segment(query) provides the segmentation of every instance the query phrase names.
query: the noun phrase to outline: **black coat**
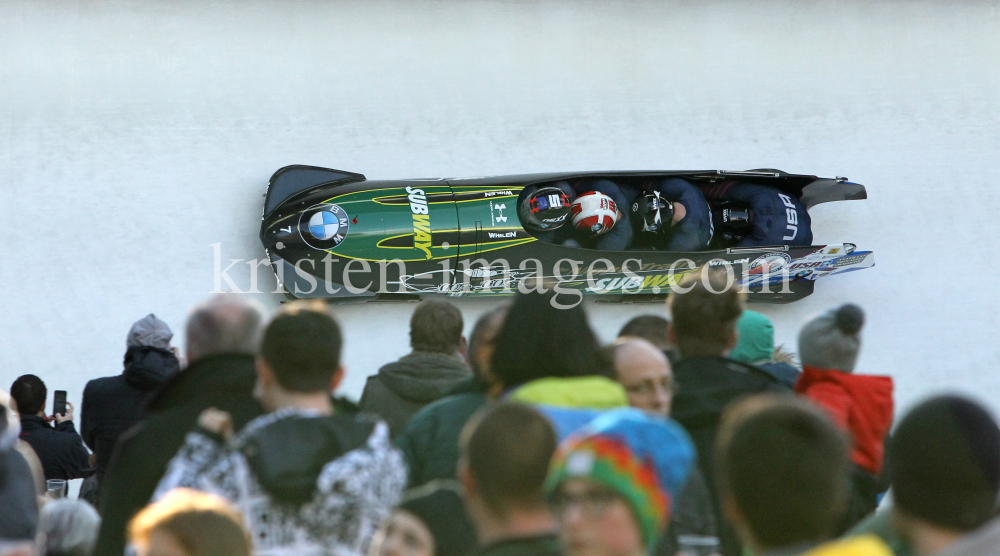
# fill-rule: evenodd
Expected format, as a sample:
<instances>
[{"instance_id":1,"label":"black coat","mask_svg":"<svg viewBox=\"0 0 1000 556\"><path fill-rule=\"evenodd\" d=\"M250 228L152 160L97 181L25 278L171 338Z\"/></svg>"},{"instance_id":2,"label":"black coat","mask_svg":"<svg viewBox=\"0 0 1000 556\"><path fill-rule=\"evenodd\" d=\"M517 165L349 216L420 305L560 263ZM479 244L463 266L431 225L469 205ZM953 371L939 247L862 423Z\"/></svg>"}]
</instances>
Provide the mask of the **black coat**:
<instances>
[{"instance_id":1,"label":"black coat","mask_svg":"<svg viewBox=\"0 0 1000 556\"><path fill-rule=\"evenodd\" d=\"M84 391L81 412L81 434L88 447L95 453L97 473L100 479L106 469L118 436L139 422L143 406L152 393L179 370L179 363L174 353L168 350L147 346L129 348L125 358L125 368L121 375L95 379L88 382Z\"/></svg>"},{"instance_id":2,"label":"black coat","mask_svg":"<svg viewBox=\"0 0 1000 556\"><path fill-rule=\"evenodd\" d=\"M89 467L89 454L74 426L72 421L64 421L54 426L50 424L42 417L22 414L20 439L30 444L41 462L46 479L58 479L67 480L81 478Z\"/></svg>"},{"instance_id":3,"label":"black coat","mask_svg":"<svg viewBox=\"0 0 1000 556\"><path fill-rule=\"evenodd\" d=\"M678 537L685 535L696 535L718 537L718 532L712 502L712 495L700 470L696 465L691 471L686 481L674 503L670 522L666 531L661 538L654 551L654 556L675 556L679 548Z\"/></svg>"},{"instance_id":4,"label":"black coat","mask_svg":"<svg viewBox=\"0 0 1000 556\"><path fill-rule=\"evenodd\" d=\"M170 378L148 403L146 415L141 422L121 436L109 463L101 489L99 508L103 519L94 555L120 555L124 552L126 528L132 517L148 503L169 462L177 452L204 409L214 407L231 413L236 431L263 412L252 395L256 377L253 357L248 355L210 355Z\"/></svg>"},{"instance_id":5,"label":"black coat","mask_svg":"<svg viewBox=\"0 0 1000 556\"><path fill-rule=\"evenodd\" d=\"M750 394L772 391L790 393L791 389L771 374L751 365L720 357L682 359L674 368L674 377L679 389L673 400L671 416L687 429L695 445L698 457L698 465L712 493L712 500L723 556L741 556L742 549L732 530L721 515L715 481L714 447L720 418L725 408L732 402Z\"/></svg>"}]
</instances>

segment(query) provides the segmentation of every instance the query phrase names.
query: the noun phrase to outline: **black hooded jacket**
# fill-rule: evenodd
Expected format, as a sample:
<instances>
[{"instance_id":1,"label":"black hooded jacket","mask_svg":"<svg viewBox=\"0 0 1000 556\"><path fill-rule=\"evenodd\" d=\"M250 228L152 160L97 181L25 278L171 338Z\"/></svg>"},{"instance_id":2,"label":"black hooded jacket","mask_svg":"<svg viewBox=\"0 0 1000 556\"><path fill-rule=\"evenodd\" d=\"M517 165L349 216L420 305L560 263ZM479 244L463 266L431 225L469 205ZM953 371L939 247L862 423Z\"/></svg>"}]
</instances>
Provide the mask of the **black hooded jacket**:
<instances>
[{"instance_id":1,"label":"black hooded jacket","mask_svg":"<svg viewBox=\"0 0 1000 556\"><path fill-rule=\"evenodd\" d=\"M394 362L384 365L376 375L369 377L359 403L361 411L377 414L389 424L391 437L395 438L414 414L430 403L443 397L458 385L472 376L471 371L465 363L452 355L415 351Z\"/></svg>"},{"instance_id":2,"label":"black hooded jacket","mask_svg":"<svg viewBox=\"0 0 1000 556\"><path fill-rule=\"evenodd\" d=\"M791 389L773 375L756 367L722 357L682 358L672 369L679 389L672 402L671 416L686 428L696 447L699 467L713 495L711 498L722 549L722 556L741 556L742 550L733 532L721 515L715 481L714 447L720 419L724 410L733 402L747 395L764 392L788 392L791 396Z\"/></svg>"},{"instance_id":3,"label":"black hooded jacket","mask_svg":"<svg viewBox=\"0 0 1000 556\"><path fill-rule=\"evenodd\" d=\"M123 373L117 376L95 379L88 382L84 391L81 412L81 433L86 444L95 454L98 477L103 475L118 437L140 420L144 403L150 398L151 394L179 370L179 361L172 351L149 346L129 347L125 357L125 365Z\"/></svg>"}]
</instances>

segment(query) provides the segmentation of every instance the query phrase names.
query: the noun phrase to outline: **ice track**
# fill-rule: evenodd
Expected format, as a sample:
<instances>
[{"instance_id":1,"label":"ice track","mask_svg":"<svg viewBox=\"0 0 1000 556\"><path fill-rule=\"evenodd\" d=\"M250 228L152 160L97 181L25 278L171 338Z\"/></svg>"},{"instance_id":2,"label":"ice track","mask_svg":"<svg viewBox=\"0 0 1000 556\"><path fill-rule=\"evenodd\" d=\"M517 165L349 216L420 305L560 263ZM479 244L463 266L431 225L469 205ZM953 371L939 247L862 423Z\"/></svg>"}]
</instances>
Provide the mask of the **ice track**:
<instances>
[{"instance_id":1,"label":"ice track","mask_svg":"<svg viewBox=\"0 0 1000 556\"><path fill-rule=\"evenodd\" d=\"M862 304L868 315L858 372L893 374L900 407L939 389L966 391L1000 409L1000 305L991 265L999 230L997 177L1000 173L1000 11L996 2L508 2L270 2L254 1L110 2L9 0L0 4L0 208L4 242L0 318L0 388L22 373L35 373L78 404L87 379L120 372L128 325L150 311L169 321L182 343L185 311L213 289L213 243L225 260L263 257L257 234L264 186L273 170L290 163L312 164L362 172L370 178L460 176L562 170L629 169L775 168L829 176L843 175L868 186L869 200L819 206L812 212L817 242L849 241L876 252L876 268L821 281L814 296L793 305L758 308L774 319L780 342L794 346L798 327L808 316L846 300ZM367 375L406 351L410 304L349 306L337 310L346 331L347 394L358 397ZM634 313L663 310L661 305L589 305L590 321L606 340ZM469 326L488 303L462 303ZM230 272L240 289L250 287L244 264ZM273 277L262 267L259 289L274 289ZM276 297L260 294L260 302L273 309Z\"/></svg>"}]
</instances>

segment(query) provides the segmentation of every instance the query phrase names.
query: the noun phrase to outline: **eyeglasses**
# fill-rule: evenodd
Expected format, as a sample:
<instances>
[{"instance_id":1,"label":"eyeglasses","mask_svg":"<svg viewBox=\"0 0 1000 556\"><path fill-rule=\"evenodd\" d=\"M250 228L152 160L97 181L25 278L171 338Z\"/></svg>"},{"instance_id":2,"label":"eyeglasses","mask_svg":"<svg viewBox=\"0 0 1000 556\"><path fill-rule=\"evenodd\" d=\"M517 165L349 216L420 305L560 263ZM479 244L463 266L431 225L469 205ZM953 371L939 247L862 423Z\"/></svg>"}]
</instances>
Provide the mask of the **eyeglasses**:
<instances>
[{"instance_id":1,"label":"eyeglasses","mask_svg":"<svg viewBox=\"0 0 1000 556\"><path fill-rule=\"evenodd\" d=\"M654 393L658 384L651 380L644 380L638 383L624 386L626 391L635 395L649 395ZM659 384L665 391L671 394L676 394L678 389L676 383L668 378L664 378Z\"/></svg>"},{"instance_id":2,"label":"eyeglasses","mask_svg":"<svg viewBox=\"0 0 1000 556\"><path fill-rule=\"evenodd\" d=\"M584 515L590 518L600 518L613 501L619 496L611 490L594 488L581 493L556 492L550 500L550 507L555 515L561 515L565 513L573 506L578 506Z\"/></svg>"}]
</instances>

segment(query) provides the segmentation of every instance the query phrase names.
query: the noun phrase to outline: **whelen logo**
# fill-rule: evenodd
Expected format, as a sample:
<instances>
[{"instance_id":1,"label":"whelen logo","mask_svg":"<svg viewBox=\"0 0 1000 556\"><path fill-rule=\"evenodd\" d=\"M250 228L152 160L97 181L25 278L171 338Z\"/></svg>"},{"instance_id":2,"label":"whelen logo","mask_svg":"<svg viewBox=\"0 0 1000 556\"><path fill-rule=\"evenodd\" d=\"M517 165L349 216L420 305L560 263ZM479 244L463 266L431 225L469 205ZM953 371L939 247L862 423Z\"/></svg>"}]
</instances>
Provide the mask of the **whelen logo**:
<instances>
[{"instance_id":1,"label":"whelen logo","mask_svg":"<svg viewBox=\"0 0 1000 556\"><path fill-rule=\"evenodd\" d=\"M431 246L431 232L429 218L429 212L425 194L423 190L410 187L406 187L409 202L412 213L414 233L414 247L423 251L428 259L432 259Z\"/></svg>"},{"instance_id":2,"label":"whelen logo","mask_svg":"<svg viewBox=\"0 0 1000 556\"><path fill-rule=\"evenodd\" d=\"M517 234L513 230L512 232L500 233L490 232L489 231L487 235L489 239L497 239L516 238Z\"/></svg>"},{"instance_id":3,"label":"whelen logo","mask_svg":"<svg viewBox=\"0 0 1000 556\"><path fill-rule=\"evenodd\" d=\"M715 259L709 261L709 266L722 266L728 263L729 264L735 266L735 265L748 264L749 262L749 258L742 259L738 259L730 261Z\"/></svg>"},{"instance_id":4,"label":"whelen logo","mask_svg":"<svg viewBox=\"0 0 1000 556\"><path fill-rule=\"evenodd\" d=\"M489 198L495 196L512 196L514 193L510 190L503 190L501 191L489 191L484 193L484 198Z\"/></svg>"}]
</instances>

